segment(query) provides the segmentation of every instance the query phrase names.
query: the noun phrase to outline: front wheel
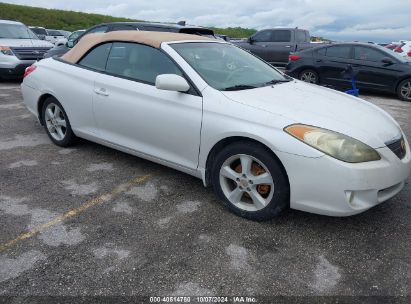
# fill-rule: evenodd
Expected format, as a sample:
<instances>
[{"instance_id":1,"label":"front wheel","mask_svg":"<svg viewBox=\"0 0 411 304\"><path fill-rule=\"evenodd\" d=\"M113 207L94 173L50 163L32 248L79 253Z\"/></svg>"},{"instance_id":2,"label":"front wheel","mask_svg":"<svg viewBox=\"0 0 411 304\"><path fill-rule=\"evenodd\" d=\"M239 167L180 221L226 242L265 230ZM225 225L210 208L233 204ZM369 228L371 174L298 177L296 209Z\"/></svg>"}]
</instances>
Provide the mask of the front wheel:
<instances>
[{"instance_id":1,"label":"front wheel","mask_svg":"<svg viewBox=\"0 0 411 304\"><path fill-rule=\"evenodd\" d=\"M303 70L299 75L299 79L305 82L316 84L319 84L319 76L317 72L313 70L309 69L305 69L307 70Z\"/></svg>"},{"instance_id":2,"label":"front wheel","mask_svg":"<svg viewBox=\"0 0 411 304\"><path fill-rule=\"evenodd\" d=\"M406 101L411 101L411 78L410 78L403 80L398 86L397 91L397 95L399 99Z\"/></svg>"},{"instance_id":3,"label":"front wheel","mask_svg":"<svg viewBox=\"0 0 411 304\"><path fill-rule=\"evenodd\" d=\"M76 137L73 132L68 118L66 113L64 109L60 103L53 97L48 97L44 103L42 110L42 117L44 126L49 137L53 142L55 144L59 146L66 147L72 145L75 141Z\"/></svg>"},{"instance_id":4,"label":"front wheel","mask_svg":"<svg viewBox=\"0 0 411 304\"><path fill-rule=\"evenodd\" d=\"M276 216L289 205L289 187L287 175L278 159L273 155L263 146L257 143L249 142L239 142L226 147L216 156L211 173L213 187L216 193L233 213L248 219L255 220L267 220Z\"/></svg>"}]
</instances>

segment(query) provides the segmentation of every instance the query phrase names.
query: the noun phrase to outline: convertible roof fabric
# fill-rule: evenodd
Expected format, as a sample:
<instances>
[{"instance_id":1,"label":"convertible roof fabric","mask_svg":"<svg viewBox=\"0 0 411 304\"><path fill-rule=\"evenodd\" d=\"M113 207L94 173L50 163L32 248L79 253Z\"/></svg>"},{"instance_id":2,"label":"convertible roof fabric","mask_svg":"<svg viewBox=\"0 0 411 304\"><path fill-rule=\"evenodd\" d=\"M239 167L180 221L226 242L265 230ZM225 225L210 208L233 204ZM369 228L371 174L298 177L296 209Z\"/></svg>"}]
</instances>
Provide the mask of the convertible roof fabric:
<instances>
[{"instance_id":1,"label":"convertible roof fabric","mask_svg":"<svg viewBox=\"0 0 411 304\"><path fill-rule=\"evenodd\" d=\"M77 63L90 49L99 44L112 41L123 42L133 42L145 44L159 49L162 42L187 41L216 41L206 37L195 35L177 33L144 31L113 31L106 33L96 33L88 34L80 39L78 43L68 52L62 56L62 59L71 63Z\"/></svg>"}]
</instances>

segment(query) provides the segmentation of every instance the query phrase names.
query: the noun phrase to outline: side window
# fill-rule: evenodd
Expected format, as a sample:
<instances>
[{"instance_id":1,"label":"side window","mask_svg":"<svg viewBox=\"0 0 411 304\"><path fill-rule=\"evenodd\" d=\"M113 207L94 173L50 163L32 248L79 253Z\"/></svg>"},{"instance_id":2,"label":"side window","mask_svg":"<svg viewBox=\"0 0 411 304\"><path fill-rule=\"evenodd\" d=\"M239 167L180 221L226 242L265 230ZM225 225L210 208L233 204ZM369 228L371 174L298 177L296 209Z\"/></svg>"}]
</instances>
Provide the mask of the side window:
<instances>
[{"instance_id":1,"label":"side window","mask_svg":"<svg viewBox=\"0 0 411 304\"><path fill-rule=\"evenodd\" d=\"M116 24L111 26L109 31L115 31L132 30L139 30L134 26L130 25Z\"/></svg>"},{"instance_id":2,"label":"side window","mask_svg":"<svg viewBox=\"0 0 411 304\"><path fill-rule=\"evenodd\" d=\"M176 74L181 76L183 75L179 68L174 63L174 62L158 49L144 45L135 43L113 43L107 63L106 72L111 74L129 78L149 84L154 85L156 77L161 74Z\"/></svg>"},{"instance_id":3,"label":"side window","mask_svg":"<svg viewBox=\"0 0 411 304\"><path fill-rule=\"evenodd\" d=\"M56 30L47 30L48 37L49 36L62 36L64 35L60 32Z\"/></svg>"},{"instance_id":4,"label":"side window","mask_svg":"<svg viewBox=\"0 0 411 304\"><path fill-rule=\"evenodd\" d=\"M112 43L108 43L97 46L93 49L80 60L78 64L80 65L100 71L104 71L109 53L112 46Z\"/></svg>"},{"instance_id":5,"label":"side window","mask_svg":"<svg viewBox=\"0 0 411 304\"><path fill-rule=\"evenodd\" d=\"M289 30L273 30L272 33L272 37L271 41L274 42L290 42L291 40L291 31Z\"/></svg>"},{"instance_id":6,"label":"side window","mask_svg":"<svg viewBox=\"0 0 411 304\"><path fill-rule=\"evenodd\" d=\"M328 47L326 51L326 56L329 57L333 57L340 58L349 59L352 57L350 56L351 50L351 46L330 46L332 47Z\"/></svg>"},{"instance_id":7,"label":"side window","mask_svg":"<svg viewBox=\"0 0 411 304\"><path fill-rule=\"evenodd\" d=\"M267 31L262 31L258 33L253 36L253 41L258 42L269 42L271 39L271 33L268 29Z\"/></svg>"},{"instance_id":8,"label":"side window","mask_svg":"<svg viewBox=\"0 0 411 304\"><path fill-rule=\"evenodd\" d=\"M109 26L105 25L103 26L97 27L87 32L87 34L94 33L103 33L107 31L108 27Z\"/></svg>"},{"instance_id":9,"label":"side window","mask_svg":"<svg viewBox=\"0 0 411 304\"><path fill-rule=\"evenodd\" d=\"M141 30L148 31L165 32L177 32L174 30L169 28L163 27L148 26L144 26L144 29Z\"/></svg>"},{"instance_id":10,"label":"side window","mask_svg":"<svg viewBox=\"0 0 411 304\"><path fill-rule=\"evenodd\" d=\"M385 57L384 54L374 49L366 47L355 46L354 49L354 58L357 60L361 60L379 62Z\"/></svg>"},{"instance_id":11,"label":"side window","mask_svg":"<svg viewBox=\"0 0 411 304\"><path fill-rule=\"evenodd\" d=\"M306 39L306 35L305 31L298 30L297 32L296 30L296 36L297 42L303 42L307 41Z\"/></svg>"}]
</instances>

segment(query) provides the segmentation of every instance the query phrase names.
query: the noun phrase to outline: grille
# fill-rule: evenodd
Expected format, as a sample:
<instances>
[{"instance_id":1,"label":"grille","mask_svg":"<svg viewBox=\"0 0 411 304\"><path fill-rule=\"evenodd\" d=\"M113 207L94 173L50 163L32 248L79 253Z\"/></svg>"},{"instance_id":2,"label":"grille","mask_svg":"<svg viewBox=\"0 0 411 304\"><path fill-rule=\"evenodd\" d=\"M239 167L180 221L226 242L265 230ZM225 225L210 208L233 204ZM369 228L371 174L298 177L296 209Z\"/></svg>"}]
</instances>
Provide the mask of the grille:
<instances>
[{"instance_id":1,"label":"grille","mask_svg":"<svg viewBox=\"0 0 411 304\"><path fill-rule=\"evenodd\" d=\"M44 55L50 48L46 47L13 47L15 48L11 48L11 49L16 56L18 58L22 60L38 60L42 59Z\"/></svg>"},{"instance_id":2,"label":"grille","mask_svg":"<svg viewBox=\"0 0 411 304\"><path fill-rule=\"evenodd\" d=\"M406 148L405 141L402 136L400 139L393 141L389 143L386 143L387 147L400 159L402 159L405 157L406 153Z\"/></svg>"}]
</instances>

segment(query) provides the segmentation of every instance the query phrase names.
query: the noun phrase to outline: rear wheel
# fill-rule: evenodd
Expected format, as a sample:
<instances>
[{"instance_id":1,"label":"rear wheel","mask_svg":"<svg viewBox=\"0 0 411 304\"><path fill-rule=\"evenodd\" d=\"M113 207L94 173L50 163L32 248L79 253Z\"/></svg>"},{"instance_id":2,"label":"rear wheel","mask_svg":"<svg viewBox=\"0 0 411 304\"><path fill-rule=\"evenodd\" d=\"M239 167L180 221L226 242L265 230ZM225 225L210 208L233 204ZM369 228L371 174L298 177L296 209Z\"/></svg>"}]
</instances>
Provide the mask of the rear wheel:
<instances>
[{"instance_id":1,"label":"rear wheel","mask_svg":"<svg viewBox=\"0 0 411 304\"><path fill-rule=\"evenodd\" d=\"M397 95L399 99L406 101L411 101L411 78L410 78L403 80L398 86L397 91Z\"/></svg>"},{"instance_id":2,"label":"rear wheel","mask_svg":"<svg viewBox=\"0 0 411 304\"><path fill-rule=\"evenodd\" d=\"M257 143L249 142L238 142L224 148L216 157L212 169L212 182L215 192L232 212L240 216L253 220L267 220L276 216L289 205L289 190L288 179L284 170L280 162L263 146Z\"/></svg>"},{"instance_id":3,"label":"rear wheel","mask_svg":"<svg viewBox=\"0 0 411 304\"><path fill-rule=\"evenodd\" d=\"M53 142L55 144L59 146L66 147L72 145L75 141L76 137L73 132L68 118L66 113L64 109L60 103L53 97L48 97L45 101L42 108L42 116L43 124L49 137Z\"/></svg>"},{"instance_id":4,"label":"rear wheel","mask_svg":"<svg viewBox=\"0 0 411 304\"><path fill-rule=\"evenodd\" d=\"M311 69L305 69L307 70L303 70L299 75L299 79L305 82L316 84L319 84L319 76L317 72Z\"/></svg>"}]
</instances>

